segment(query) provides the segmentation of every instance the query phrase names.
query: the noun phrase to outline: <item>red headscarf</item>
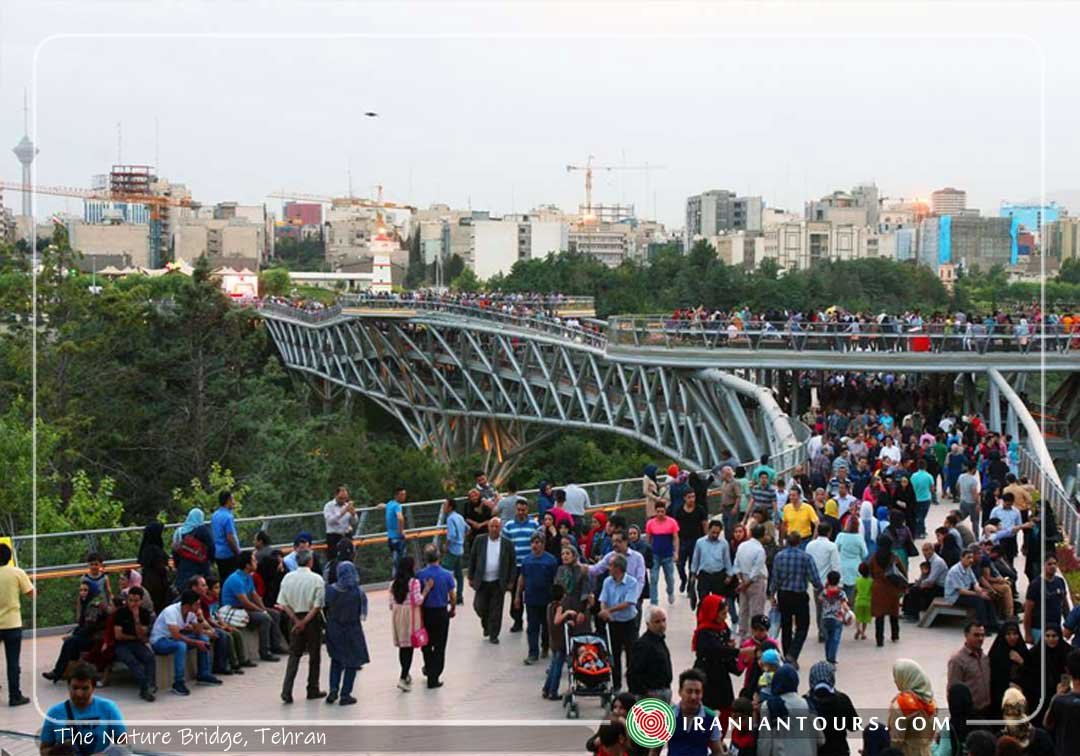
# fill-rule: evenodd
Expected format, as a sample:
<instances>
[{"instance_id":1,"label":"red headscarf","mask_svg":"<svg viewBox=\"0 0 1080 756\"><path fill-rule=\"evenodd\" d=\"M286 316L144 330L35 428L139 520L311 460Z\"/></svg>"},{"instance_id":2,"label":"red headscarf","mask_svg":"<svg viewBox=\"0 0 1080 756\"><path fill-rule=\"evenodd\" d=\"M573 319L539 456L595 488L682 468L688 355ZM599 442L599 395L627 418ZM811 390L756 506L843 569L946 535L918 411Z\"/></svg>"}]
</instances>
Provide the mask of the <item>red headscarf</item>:
<instances>
[{"instance_id":1,"label":"red headscarf","mask_svg":"<svg viewBox=\"0 0 1080 756\"><path fill-rule=\"evenodd\" d=\"M697 610L697 626L693 634L691 647L692 651L696 651L698 636L701 631L706 630L721 632L728 628L727 622L717 618L720 608L726 606L725 599L721 596L709 593L702 598Z\"/></svg>"},{"instance_id":2,"label":"red headscarf","mask_svg":"<svg viewBox=\"0 0 1080 756\"><path fill-rule=\"evenodd\" d=\"M591 558L591 549L594 536L599 532L603 531L606 525L608 519L606 513L602 512L596 512L593 516L598 523L598 525L592 527L580 542L582 552L586 559Z\"/></svg>"}]
</instances>

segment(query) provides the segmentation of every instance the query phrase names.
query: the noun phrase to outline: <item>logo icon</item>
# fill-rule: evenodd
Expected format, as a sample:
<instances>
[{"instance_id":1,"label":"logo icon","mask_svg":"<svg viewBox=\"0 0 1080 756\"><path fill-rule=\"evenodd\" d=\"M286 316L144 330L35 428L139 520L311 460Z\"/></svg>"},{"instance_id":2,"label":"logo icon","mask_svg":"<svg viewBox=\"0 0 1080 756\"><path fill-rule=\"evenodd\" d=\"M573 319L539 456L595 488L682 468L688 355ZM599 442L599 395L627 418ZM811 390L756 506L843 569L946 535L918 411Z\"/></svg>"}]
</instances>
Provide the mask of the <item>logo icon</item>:
<instances>
[{"instance_id":1,"label":"logo icon","mask_svg":"<svg viewBox=\"0 0 1080 756\"><path fill-rule=\"evenodd\" d=\"M646 698L637 702L631 709L626 719L627 732L633 742L644 748L658 748L668 742L674 734L676 721L674 709L667 703L658 698Z\"/></svg>"}]
</instances>

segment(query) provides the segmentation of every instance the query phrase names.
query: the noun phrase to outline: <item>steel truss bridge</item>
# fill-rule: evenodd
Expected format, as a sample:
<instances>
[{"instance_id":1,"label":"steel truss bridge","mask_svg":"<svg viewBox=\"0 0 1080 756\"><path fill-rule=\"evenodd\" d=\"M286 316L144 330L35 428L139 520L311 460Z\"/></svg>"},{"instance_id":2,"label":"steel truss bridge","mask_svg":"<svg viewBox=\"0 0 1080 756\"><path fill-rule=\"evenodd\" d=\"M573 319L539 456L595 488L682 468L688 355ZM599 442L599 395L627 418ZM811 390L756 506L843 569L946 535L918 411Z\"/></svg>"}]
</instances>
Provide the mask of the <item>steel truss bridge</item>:
<instances>
[{"instance_id":1,"label":"steel truss bridge","mask_svg":"<svg viewBox=\"0 0 1080 756\"><path fill-rule=\"evenodd\" d=\"M968 410L981 412L992 428L1026 438L1031 454L1056 478L1056 473L1038 423L1018 394L1030 374L1044 369L1073 372L1067 384L1075 391L1080 371L1079 334L1033 332L1024 338L1002 332L912 334L899 331L852 334L777 324L754 324L735 332L726 323L684 324L649 318L590 319L591 303L578 302L561 314L517 314L499 308L404 298L355 297L330 308L310 311L279 304L261 304L260 311L286 366L324 384L362 393L399 420L417 446L431 446L445 458L478 450L488 451L496 473L512 468L516 456L566 428L609 431L628 436L691 468L710 469L726 449L743 462L768 454L781 467L803 457L808 430L796 419L793 398L768 385L784 386L783 375L794 370L823 370L955 373Z\"/></svg>"}]
</instances>

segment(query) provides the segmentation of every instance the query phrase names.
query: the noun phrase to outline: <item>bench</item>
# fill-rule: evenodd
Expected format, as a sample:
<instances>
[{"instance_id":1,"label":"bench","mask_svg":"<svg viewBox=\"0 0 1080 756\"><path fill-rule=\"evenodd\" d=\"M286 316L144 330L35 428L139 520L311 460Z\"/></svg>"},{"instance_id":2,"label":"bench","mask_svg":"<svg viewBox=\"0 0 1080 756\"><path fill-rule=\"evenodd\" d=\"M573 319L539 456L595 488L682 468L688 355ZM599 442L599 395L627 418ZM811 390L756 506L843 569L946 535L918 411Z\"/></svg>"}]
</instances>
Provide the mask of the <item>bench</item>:
<instances>
[{"instance_id":1,"label":"bench","mask_svg":"<svg viewBox=\"0 0 1080 756\"><path fill-rule=\"evenodd\" d=\"M937 598L933 600L928 609L923 612L918 623L919 627L924 628L929 627L934 623L936 619L943 616L952 617L962 617L971 620L976 618L976 611L972 608L960 607L949 604L942 598Z\"/></svg>"}]
</instances>

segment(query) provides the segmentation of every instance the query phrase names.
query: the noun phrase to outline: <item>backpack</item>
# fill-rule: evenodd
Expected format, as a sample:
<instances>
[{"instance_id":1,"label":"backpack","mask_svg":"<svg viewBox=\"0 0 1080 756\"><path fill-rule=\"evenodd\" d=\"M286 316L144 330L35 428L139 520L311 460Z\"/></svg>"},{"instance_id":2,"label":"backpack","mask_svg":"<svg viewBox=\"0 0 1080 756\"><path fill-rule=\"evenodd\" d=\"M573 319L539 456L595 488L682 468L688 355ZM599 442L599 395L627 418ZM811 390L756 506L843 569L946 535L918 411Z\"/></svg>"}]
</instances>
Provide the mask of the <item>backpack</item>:
<instances>
[{"instance_id":1,"label":"backpack","mask_svg":"<svg viewBox=\"0 0 1080 756\"><path fill-rule=\"evenodd\" d=\"M174 549L175 555L200 564L208 562L209 557L207 545L192 532L184 536Z\"/></svg>"}]
</instances>

